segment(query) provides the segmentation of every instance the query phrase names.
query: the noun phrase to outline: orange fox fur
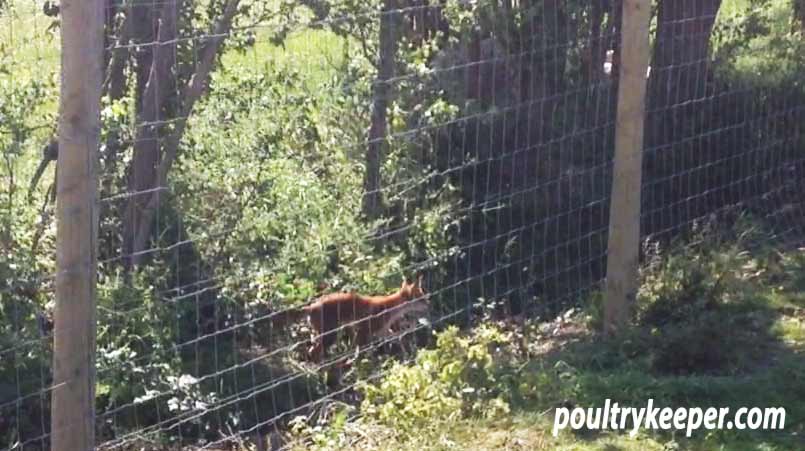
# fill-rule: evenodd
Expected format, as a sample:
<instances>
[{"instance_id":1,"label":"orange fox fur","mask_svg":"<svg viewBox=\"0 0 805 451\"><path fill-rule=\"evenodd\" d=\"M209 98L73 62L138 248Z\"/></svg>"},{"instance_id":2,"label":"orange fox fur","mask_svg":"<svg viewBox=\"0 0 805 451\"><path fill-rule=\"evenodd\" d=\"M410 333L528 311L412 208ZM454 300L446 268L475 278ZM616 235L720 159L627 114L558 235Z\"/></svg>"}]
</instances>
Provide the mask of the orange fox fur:
<instances>
[{"instance_id":1,"label":"orange fox fur","mask_svg":"<svg viewBox=\"0 0 805 451\"><path fill-rule=\"evenodd\" d=\"M391 327L408 313L426 311L429 307L429 302L421 285L421 275L414 284L403 281L401 288L394 293L386 296L365 296L355 293L336 293L322 296L311 304L301 309L308 317L314 333L313 344L309 350L309 356L318 363L326 355L327 349L337 341L338 328L350 329L357 345L363 346L369 343L373 337L387 336Z\"/></svg>"}]
</instances>

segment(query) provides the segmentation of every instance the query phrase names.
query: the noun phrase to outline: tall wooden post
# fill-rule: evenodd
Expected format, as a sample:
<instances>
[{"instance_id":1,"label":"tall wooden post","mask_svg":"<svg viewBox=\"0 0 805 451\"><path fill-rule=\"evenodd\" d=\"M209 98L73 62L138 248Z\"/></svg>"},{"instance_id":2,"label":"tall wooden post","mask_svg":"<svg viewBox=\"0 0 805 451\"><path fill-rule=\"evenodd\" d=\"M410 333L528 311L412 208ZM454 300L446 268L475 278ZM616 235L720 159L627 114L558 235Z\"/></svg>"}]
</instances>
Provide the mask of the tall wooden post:
<instances>
[{"instance_id":1,"label":"tall wooden post","mask_svg":"<svg viewBox=\"0 0 805 451\"><path fill-rule=\"evenodd\" d=\"M94 429L95 343L96 321L95 311L98 209L97 178L96 170L98 154L100 123L100 98L102 79L103 25L104 19L103 0L61 0L61 83L57 193L56 301L54 319L53 383L51 413L51 449L57 451L92 450L95 445Z\"/></svg>"},{"instance_id":2,"label":"tall wooden post","mask_svg":"<svg viewBox=\"0 0 805 451\"><path fill-rule=\"evenodd\" d=\"M611 197L608 248L606 294L604 308L604 329L609 334L615 333L628 322L631 307L637 294L640 235L640 222L642 159L647 73L649 58L649 26L651 14L651 0L624 0L623 9L621 63L619 70L619 86L615 143L616 147Z\"/></svg>"}]
</instances>

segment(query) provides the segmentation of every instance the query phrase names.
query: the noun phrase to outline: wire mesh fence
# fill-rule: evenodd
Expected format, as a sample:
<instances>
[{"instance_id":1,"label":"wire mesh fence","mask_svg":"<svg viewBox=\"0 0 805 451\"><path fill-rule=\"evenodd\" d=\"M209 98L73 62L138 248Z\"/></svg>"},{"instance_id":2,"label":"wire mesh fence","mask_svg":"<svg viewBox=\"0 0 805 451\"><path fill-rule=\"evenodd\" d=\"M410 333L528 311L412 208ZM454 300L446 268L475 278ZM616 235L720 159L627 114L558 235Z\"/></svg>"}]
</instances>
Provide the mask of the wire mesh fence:
<instances>
[{"instance_id":1,"label":"wire mesh fence","mask_svg":"<svg viewBox=\"0 0 805 451\"><path fill-rule=\"evenodd\" d=\"M385 359L409 360L447 325L466 327L485 317L549 319L581 301L604 282L620 64L621 2L459 0L145 1L105 2L105 42L101 118L95 426L100 449L220 449L284 434L292 418L325 416L333 403L357 404L362 396L357 383L382 378ZM774 66L793 50L749 25L764 18L762 8L736 12L730 1L659 1L656 6L647 89L641 237L666 241L690 230L697 221L713 219L728 228L736 215L750 215L769 224L770 233L794 243L802 237L803 117L805 99L795 61L782 69ZM0 270L8 273L0 288L0 449L47 449L50 436L52 264L52 171L32 171L32 164L4 149L5 238ZM0 21L4 21L0 87L15 90L23 67L32 81L59 71L53 40L26 31L46 32L59 8L52 4L0 0ZM2 145L45 146L42 168L52 159L51 129L22 137L8 122L0 125ZM55 108L34 94L28 111L45 111L35 124L24 113L0 110L29 128L55 124ZM14 174L37 174L31 192L42 208L22 198ZM23 38L42 46L36 65L11 48ZM802 31L791 9L792 42ZM40 97L54 99L55 80Z\"/></svg>"}]
</instances>

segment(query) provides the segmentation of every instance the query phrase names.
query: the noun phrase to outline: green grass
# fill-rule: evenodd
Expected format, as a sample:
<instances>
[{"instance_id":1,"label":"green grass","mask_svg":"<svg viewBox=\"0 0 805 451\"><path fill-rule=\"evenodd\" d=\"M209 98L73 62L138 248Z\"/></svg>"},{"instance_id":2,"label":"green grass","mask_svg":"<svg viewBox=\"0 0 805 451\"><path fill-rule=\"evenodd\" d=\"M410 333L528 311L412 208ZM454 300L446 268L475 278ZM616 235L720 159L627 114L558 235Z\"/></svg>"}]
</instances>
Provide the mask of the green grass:
<instances>
[{"instance_id":1,"label":"green grass","mask_svg":"<svg viewBox=\"0 0 805 451\"><path fill-rule=\"evenodd\" d=\"M58 108L57 94L60 65L60 36L58 27L49 29L54 19L43 14L41 1L11 0L9 8L0 13L0 66L9 72L0 74L0 82L19 84L31 79L38 80L51 79L54 83L54 95L32 116L40 117L46 114L55 114ZM297 68L310 89L317 89L329 80L343 61L343 39L326 30L306 29L290 34L283 47L275 45L268 41L269 34L265 27L256 27L255 45L243 51L231 49L223 55L222 62L223 67L237 67L259 69L266 64Z\"/></svg>"},{"instance_id":2,"label":"green grass","mask_svg":"<svg viewBox=\"0 0 805 451\"><path fill-rule=\"evenodd\" d=\"M244 51L229 50L222 60L223 67L250 67L258 69L266 65L272 65L281 68L292 68L298 70L302 75L308 89L314 91L321 88L325 83L329 81L343 62L343 53L344 39L326 30L307 29L289 35L283 46L278 46L269 42L267 32L259 28L254 46Z\"/></svg>"},{"instance_id":3,"label":"green grass","mask_svg":"<svg viewBox=\"0 0 805 451\"><path fill-rule=\"evenodd\" d=\"M42 14L40 2L27 2L15 0L0 15L0 83L12 85L23 85L32 81L51 84L47 98L40 103L39 108L30 115L30 126L35 127L46 126L46 118L53 116L58 108L58 93L60 58L59 28L48 29L54 20Z\"/></svg>"},{"instance_id":4,"label":"green grass","mask_svg":"<svg viewBox=\"0 0 805 451\"><path fill-rule=\"evenodd\" d=\"M719 12L719 16L730 16L738 14L744 11L751 6L751 0L724 0L721 5ZM781 1L787 1L785 0L778 0Z\"/></svg>"},{"instance_id":5,"label":"green grass","mask_svg":"<svg viewBox=\"0 0 805 451\"><path fill-rule=\"evenodd\" d=\"M3 64L10 64L10 68L15 80L19 81L30 78L40 79L58 70L60 50L59 28L49 29L54 19L43 15L40 2L13 0L6 10L0 11L0 57Z\"/></svg>"}]
</instances>

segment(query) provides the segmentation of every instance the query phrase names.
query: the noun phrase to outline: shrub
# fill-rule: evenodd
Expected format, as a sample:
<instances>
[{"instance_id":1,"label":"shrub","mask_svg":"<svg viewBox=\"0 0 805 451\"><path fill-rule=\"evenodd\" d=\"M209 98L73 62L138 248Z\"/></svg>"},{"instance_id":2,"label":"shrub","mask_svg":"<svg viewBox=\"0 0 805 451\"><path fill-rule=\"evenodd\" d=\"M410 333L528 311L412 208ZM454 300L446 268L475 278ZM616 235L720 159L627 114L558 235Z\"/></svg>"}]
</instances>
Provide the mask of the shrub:
<instances>
[{"instance_id":1,"label":"shrub","mask_svg":"<svg viewBox=\"0 0 805 451\"><path fill-rule=\"evenodd\" d=\"M385 368L385 375L377 385L361 384L365 397L361 410L382 423L393 427L403 434L425 427L435 418L450 420L468 416L494 417L509 410L509 404L513 398L513 365L515 354L510 347L511 335L492 325L482 325L471 335L462 337L456 327L450 327L438 335L435 349L420 351L413 366L395 362Z\"/></svg>"},{"instance_id":2,"label":"shrub","mask_svg":"<svg viewBox=\"0 0 805 451\"><path fill-rule=\"evenodd\" d=\"M646 344L653 370L670 373L691 373L735 371L742 363L753 346L742 346L764 331L761 324L747 317L747 312L758 307L758 301L765 289L763 281L770 277L770 255L763 250L763 232L755 226L739 223L735 228L741 232L732 236L708 227L695 231L691 240L674 244L665 252L660 252L657 245L647 248L647 263L641 270L641 284L638 295L636 324L648 329Z\"/></svg>"}]
</instances>

